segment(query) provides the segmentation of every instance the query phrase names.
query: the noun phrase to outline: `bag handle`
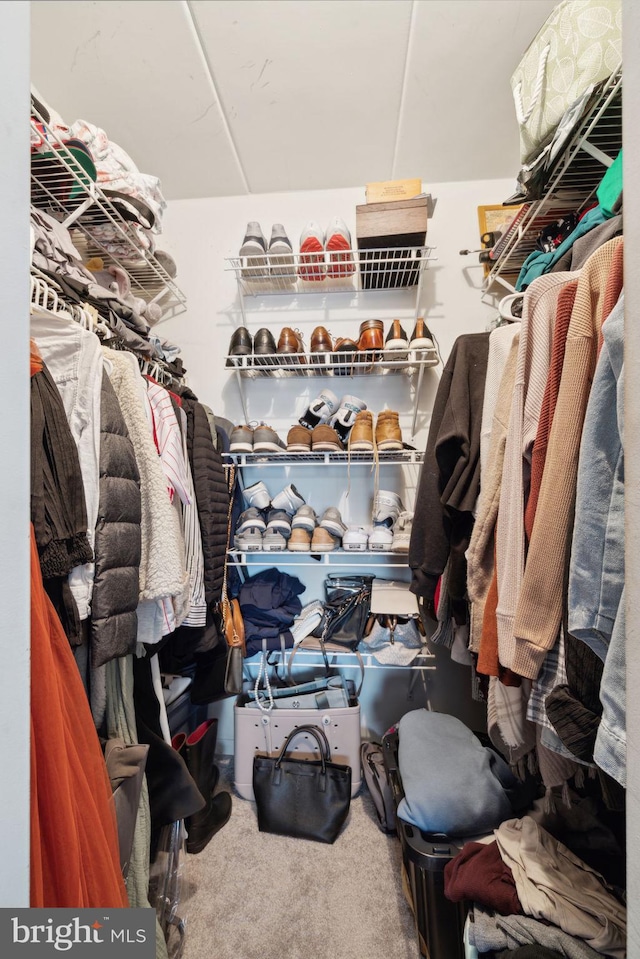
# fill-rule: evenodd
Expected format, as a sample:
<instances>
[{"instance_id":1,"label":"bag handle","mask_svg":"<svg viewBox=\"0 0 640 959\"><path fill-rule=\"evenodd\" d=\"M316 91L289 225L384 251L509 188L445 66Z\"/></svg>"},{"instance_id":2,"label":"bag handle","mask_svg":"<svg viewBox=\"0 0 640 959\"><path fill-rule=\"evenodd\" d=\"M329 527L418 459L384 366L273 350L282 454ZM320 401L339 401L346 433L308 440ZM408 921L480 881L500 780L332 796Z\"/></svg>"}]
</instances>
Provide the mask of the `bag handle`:
<instances>
[{"instance_id":1,"label":"bag handle","mask_svg":"<svg viewBox=\"0 0 640 959\"><path fill-rule=\"evenodd\" d=\"M325 766L326 762L330 761L331 756L329 743L324 732L320 727L313 725L301 725L290 732L283 743L275 764L275 768L279 769L292 740L299 734L304 733L311 734L315 739L319 747L322 766L322 773L325 774Z\"/></svg>"},{"instance_id":2,"label":"bag handle","mask_svg":"<svg viewBox=\"0 0 640 959\"><path fill-rule=\"evenodd\" d=\"M363 658L359 650L348 650L349 653L353 652L358 660L360 675L359 683L355 695L358 700L363 686L365 675L365 667ZM289 686L296 685L293 676L293 666L295 654L300 647L300 645L293 647L290 654L287 665L287 679ZM331 666L328 659L328 652L325 645L324 640L320 639L320 648L325 664L325 674L329 677ZM337 651L331 650L332 653Z\"/></svg>"},{"instance_id":3,"label":"bag handle","mask_svg":"<svg viewBox=\"0 0 640 959\"><path fill-rule=\"evenodd\" d=\"M522 98L522 80L513 88L513 95L517 119L519 126L524 126L528 121L532 115L542 91L547 60L550 52L551 44L547 43L545 47L541 52L539 62L537 76L531 101L528 109L525 114Z\"/></svg>"}]
</instances>

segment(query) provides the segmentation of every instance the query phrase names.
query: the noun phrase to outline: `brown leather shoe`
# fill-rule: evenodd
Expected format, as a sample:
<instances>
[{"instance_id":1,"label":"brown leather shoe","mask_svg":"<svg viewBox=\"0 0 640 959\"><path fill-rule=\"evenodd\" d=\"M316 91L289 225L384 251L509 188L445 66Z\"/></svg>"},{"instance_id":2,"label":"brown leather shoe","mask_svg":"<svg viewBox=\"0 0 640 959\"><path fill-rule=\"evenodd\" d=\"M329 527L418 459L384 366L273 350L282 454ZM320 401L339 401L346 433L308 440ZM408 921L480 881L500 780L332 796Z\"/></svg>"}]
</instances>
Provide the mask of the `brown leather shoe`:
<instances>
[{"instance_id":1,"label":"brown leather shoe","mask_svg":"<svg viewBox=\"0 0 640 959\"><path fill-rule=\"evenodd\" d=\"M375 431L375 440L377 448L381 451L398 450L403 450L402 432L399 424L399 415L396 411L384 410L378 414Z\"/></svg>"},{"instance_id":2,"label":"brown leather shoe","mask_svg":"<svg viewBox=\"0 0 640 959\"><path fill-rule=\"evenodd\" d=\"M353 340L349 338L340 338L336 340L334 347L334 363L339 364L334 371L338 375L348 375L350 372L351 365L357 356L358 344Z\"/></svg>"},{"instance_id":3,"label":"brown leather shoe","mask_svg":"<svg viewBox=\"0 0 640 959\"><path fill-rule=\"evenodd\" d=\"M284 327L281 331L276 350L277 354L289 356L295 354L305 354L305 349L301 334L290 327ZM301 356L299 362L306 363L305 357Z\"/></svg>"},{"instance_id":4,"label":"brown leather shoe","mask_svg":"<svg viewBox=\"0 0 640 959\"><path fill-rule=\"evenodd\" d=\"M289 430L287 437L287 452L309 452L311 449L311 431L302 426L296 425Z\"/></svg>"},{"instance_id":5,"label":"brown leather shoe","mask_svg":"<svg viewBox=\"0 0 640 959\"><path fill-rule=\"evenodd\" d=\"M318 326L313 331L311 335L310 346L310 352L332 352L333 348L333 341L331 336L324 326Z\"/></svg>"},{"instance_id":6,"label":"brown leather shoe","mask_svg":"<svg viewBox=\"0 0 640 959\"><path fill-rule=\"evenodd\" d=\"M327 425L322 424L314 428L311 435L312 450L316 452L320 451L341 452L344 448L340 439L336 431Z\"/></svg>"},{"instance_id":7,"label":"brown leather shoe","mask_svg":"<svg viewBox=\"0 0 640 959\"><path fill-rule=\"evenodd\" d=\"M432 335L423 318L417 318L409 343L409 348L413 350L434 349L434 344Z\"/></svg>"},{"instance_id":8,"label":"brown leather shoe","mask_svg":"<svg viewBox=\"0 0 640 959\"><path fill-rule=\"evenodd\" d=\"M357 348L361 351L374 351L381 350L384 345L384 329L382 320L368 320L360 324L360 334Z\"/></svg>"},{"instance_id":9,"label":"brown leather shoe","mask_svg":"<svg viewBox=\"0 0 640 959\"><path fill-rule=\"evenodd\" d=\"M365 410L358 413L350 434L348 446L350 450L357 451L372 451L374 446L373 439L373 416L370 411Z\"/></svg>"}]
</instances>

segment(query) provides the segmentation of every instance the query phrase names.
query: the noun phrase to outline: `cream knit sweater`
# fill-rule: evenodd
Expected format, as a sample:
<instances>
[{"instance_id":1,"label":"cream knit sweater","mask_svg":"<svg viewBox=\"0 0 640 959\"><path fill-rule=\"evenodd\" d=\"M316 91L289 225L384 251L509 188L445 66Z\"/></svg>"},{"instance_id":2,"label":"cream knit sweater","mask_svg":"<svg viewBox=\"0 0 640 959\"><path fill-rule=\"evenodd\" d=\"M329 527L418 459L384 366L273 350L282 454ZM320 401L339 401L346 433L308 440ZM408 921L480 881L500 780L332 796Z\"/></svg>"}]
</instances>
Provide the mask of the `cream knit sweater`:
<instances>
[{"instance_id":1,"label":"cream knit sweater","mask_svg":"<svg viewBox=\"0 0 640 959\"><path fill-rule=\"evenodd\" d=\"M609 273L615 252L623 238L615 238L602 246L591 256L581 271L567 337L565 357L534 524L513 627L514 632L513 655L509 664L514 671L525 677L536 678L546 653L555 643L561 623L564 579L570 530L575 501L579 449L586 407L597 358L599 333L603 320L603 302Z\"/></svg>"},{"instance_id":2,"label":"cream knit sweater","mask_svg":"<svg viewBox=\"0 0 640 959\"><path fill-rule=\"evenodd\" d=\"M574 273L559 272L542 276L532 282L525 295L511 414L506 440L501 492L497 524L496 554L498 581L498 604L496 609L499 660L502 665L518 672L513 665L515 649L513 626L516 607L524 573L525 553L524 509L530 478L531 453L537 430L550 362L553 330L559 293L566 283L576 278Z\"/></svg>"},{"instance_id":3,"label":"cream knit sweater","mask_svg":"<svg viewBox=\"0 0 640 959\"><path fill-rule=\"evenodd\" d=\"M492 349L495 334L500 333L498 348L502 358L507 342L509 350L501 375L497 378L498 390L492 389L491 419L487 427L486 420L489 410L486 402L487 392L486 386L481 439L481 489L478 502L475 522L467 555L467 589L471 607L471 623L469 649L473 652L479 652L485 602L493 574L494 564L494 534L500 496L505 444L514 386L519 337L519 322L492 332L490 338L487 386L491 367ZM488 448L483 460L483 437L485 433L489 437Z\"/></svg>"}]
</instances>

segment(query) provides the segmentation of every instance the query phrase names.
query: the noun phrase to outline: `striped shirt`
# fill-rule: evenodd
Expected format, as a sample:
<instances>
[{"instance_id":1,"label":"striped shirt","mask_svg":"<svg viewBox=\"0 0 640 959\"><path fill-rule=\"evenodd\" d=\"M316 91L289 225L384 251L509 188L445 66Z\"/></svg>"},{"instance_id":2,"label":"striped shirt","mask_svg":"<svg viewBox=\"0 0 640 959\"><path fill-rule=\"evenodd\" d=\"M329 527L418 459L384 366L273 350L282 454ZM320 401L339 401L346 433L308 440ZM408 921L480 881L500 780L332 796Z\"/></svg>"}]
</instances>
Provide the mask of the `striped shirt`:
<instances>
[{"instance_id":1,"label":"striped shirt","mask_svg":"<svg viewBox=\"0 0 640 959\"><path fill-rule=\"evenodd\" d=\"M147 396L151 413L154 440L160 457L162 468L165 474L171 503L176 492L182 503L188 506L193 500L193 491L189 497L187 469L188 459L183 448L182 436L168 391L152 380L146 379Z\"/></svg>"}]
</instances>

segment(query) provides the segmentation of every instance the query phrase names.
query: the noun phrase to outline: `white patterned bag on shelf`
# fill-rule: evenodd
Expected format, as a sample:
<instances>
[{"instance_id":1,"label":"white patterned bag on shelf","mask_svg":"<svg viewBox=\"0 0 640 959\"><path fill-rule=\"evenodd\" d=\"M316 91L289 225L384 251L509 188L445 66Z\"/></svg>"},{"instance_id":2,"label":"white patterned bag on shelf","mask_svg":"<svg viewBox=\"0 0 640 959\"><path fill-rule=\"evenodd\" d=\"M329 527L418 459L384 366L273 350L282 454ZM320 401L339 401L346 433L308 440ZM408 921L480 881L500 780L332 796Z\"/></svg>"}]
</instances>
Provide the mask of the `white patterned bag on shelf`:
<instances>
[{"instance_id":1,"label":"white patterned bag on shelf","mask_svg":"<svg viewBox=\"0 0 640 959\"><path fill-rule=\"evenodd\" d=\"M622 21L622 0L561 0L528 48L511 79L511 84L520 132L521 162L526 163L550 137L566 110L589 89L611 77L620 68L622 57L621 33Z\"/></svg>"}]
</instances>

